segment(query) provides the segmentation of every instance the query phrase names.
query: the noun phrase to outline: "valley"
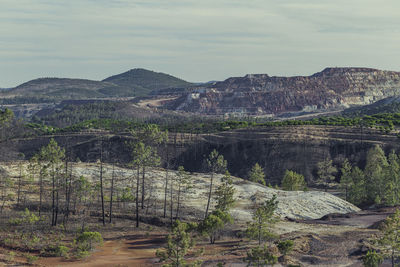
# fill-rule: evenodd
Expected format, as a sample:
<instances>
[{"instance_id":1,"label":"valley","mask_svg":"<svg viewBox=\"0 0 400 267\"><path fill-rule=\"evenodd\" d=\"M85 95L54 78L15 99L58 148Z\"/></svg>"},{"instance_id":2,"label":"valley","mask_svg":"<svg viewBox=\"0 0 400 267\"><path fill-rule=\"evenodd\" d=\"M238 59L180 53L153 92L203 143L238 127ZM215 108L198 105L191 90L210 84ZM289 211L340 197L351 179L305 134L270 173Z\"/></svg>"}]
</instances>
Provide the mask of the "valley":
<instances>
[{"instance_id":1,"label":"valley","mask_svg":"<svg viewBox=\"0 0 400 267\"><path fill-rule=\"evenodd\" d=\"M44 266L157 266L174 261L169 253L178 246L184 246L180 260L195 266L244 266L254 260L252 253L262 253L273 266L361 266L371 252L383 254L384 248L373 241L382 235L382 225L393 217L400 202L399 156L400 110L398 95L400 80L398 72L361 68L326 68L322 72L302 77L270 77L265 73L207 83L190 83L167 74L141 69L134 69L99 81L63 78L40 78L0 92L1 113L0 123L0 260L5 264ZM383 264L390 264L387 256Z\"/></svg>"}]
</instances>

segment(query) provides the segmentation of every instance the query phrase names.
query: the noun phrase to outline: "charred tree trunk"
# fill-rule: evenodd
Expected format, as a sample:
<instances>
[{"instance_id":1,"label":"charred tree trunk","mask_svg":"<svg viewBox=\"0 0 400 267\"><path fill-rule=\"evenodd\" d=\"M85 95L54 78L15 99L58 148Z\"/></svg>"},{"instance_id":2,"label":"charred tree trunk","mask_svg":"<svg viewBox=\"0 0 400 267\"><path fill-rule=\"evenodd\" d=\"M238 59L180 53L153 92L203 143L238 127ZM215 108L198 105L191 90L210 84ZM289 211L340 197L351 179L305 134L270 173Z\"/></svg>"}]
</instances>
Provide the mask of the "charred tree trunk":
<instances>
[{"instance_id":1,"label":"charred tree trunk","mask_svg":"<svg viewBox=\"0 0 400 267\"><path fill-rule=\"evenodd\" d=\"M136 195L136 223L136 227L139 227L139 195L140 179L140 168L141 167L137 166L137 174Z\"/></svg>"},{"instance_id":2,"label":"charred tree trunk","mask_svg":"<svg viewBox=\"0 0 400 267\"><path fill-rule=\"evenodd\" d=\"M210 187L208 197L207 205L205 214L205 218L207 217L209 209L212 193L213 183L214 174L212 171L211 176Z\"/></svg>"},{"instance_id":3,"label":"charred tree trunk","mask_svg":"<svg viewBox=\"0 0 400 267\"><path fill-rule=\"evenodd\" d=\"M112 221L112 216L113 200L114 184L115 165L113 162L112 171L111 185L110 194L110 203L109 218L109 222L111 225Z\"/></svg>"},{"instance_id":4,"label":"charred tree trunk","mask_svg":"<svg viewBox=\"0 0 400 267\"><path fill-rule=\"evenodd\" d=\"M141 194L142 192L141 197L141 209L144 209L144 204L145 188L145 166L143 166L142 169L142 190Z\"/></svg>"},{"instance_id":5,"label":"charred tree trunk","mask_svg":"<svg viewBox=\"0 0 400 267\"><path fill-rule=\"evenodd\" d=\"M100 190L101 198L102 216L102 221L103 227L105 224L105 217L104 200L103 182L103 140L101 143L100 160Z\"/></svg>"}]
</instances>

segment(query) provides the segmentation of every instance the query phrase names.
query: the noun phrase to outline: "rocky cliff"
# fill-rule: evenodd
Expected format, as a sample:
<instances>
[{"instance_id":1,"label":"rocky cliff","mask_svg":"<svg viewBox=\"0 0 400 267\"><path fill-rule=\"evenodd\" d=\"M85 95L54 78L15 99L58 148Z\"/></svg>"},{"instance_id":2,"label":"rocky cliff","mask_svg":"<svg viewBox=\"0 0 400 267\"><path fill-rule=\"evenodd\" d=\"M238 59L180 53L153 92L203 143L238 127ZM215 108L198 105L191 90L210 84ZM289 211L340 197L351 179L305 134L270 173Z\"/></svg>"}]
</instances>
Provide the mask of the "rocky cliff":
<instances>
[{"instance_id":1,"label":"rocky cliff","mask_svg":"<svg viewBox=\"0 0 400 267\"><path fill-rule=\"evenodd\" d=\"M253 74L242 77L235 77L186 94L174 101L167 104L167 108L209 114L223 114L227 113L275 115L292 112L296 113L316 111L337 110L343 109L352 105L362 105L369 104L389 96L400 95L400 72L387 71L365 68L327 68L322 71L311 76L283 77L271 77L266 74Z\"/></svg>"}]
</instances>

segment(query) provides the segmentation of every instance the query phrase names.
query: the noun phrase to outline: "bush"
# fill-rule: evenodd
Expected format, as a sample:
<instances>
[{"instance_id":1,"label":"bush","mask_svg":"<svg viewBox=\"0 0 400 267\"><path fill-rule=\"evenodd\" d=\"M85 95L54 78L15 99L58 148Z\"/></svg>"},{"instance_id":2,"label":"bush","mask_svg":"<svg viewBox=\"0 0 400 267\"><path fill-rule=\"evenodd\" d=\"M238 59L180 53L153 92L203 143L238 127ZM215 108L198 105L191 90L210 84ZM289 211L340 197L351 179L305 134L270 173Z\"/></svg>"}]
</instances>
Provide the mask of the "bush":
<instances>
[{"instance_id":1,"label":"bush","mask_svg":"<svg viewBox=\"0 0 400 267\"><path fill-rule=\"evenodd\" d=\"M363 265L367 267L378 267L383 261L383 257L380 255L375 251L373 251L369 250L365 256L363 258Z\"/></svg>"},{"instance_id":2,"label":"bush","mask_svg":"<svg viewBox=\"0 0 400 267\"><path fill-rule=\"evenodd\" d=\"M247 251L247 256L245 260L246 261L248 262L248 266L255 266L274 265L277 261L277 256L276 256L271 252L267 246L262 247L258 246L258 247L253 248L249 251Z\"/></svg>"},{"instance_id":3,"label":"bush","mask_svg":"<svg viewBox=\"0 0 400 267\"><path fill-rule=\"evenodd\" d=\"M294 244L295 243L291 240L286 240L284 241L280 241L277 246L279 250L282 255L286 255L290 252L292 251Z\"/></svg>"},{"instance_id":4,"label":"bush","mask_svg":"<svg viewBox=\"0 0 400 267\"><path fill-rule=\"evenodd\" d=\"M6 257L6 261L9 262L13 262L15 258L16 254L15 252L11 251L11 253L10 251Z\"/></svg>"},{"instance_id":5,"label":"bush","mask_svg":"<svg viewBox=\"0 0 400 267\"><path fill-rule=\"evenodd\" d=\"M59 257L68 257L69 248L65 246L61 245L57 246L59 247L56 247L55 251L55 255Z\"/></svg>"},{"instance_id":6,"label":"bush","mask_svg":"<svg viewBox=\"0 0 400 267\"><path fill-rule=\"evenodd\" d=\"M34 255L28 254L25 255L25 256L28 264L31 265L35 263L33 262L36 262L39 258L39 257Z\"/></svg>"},{"instance_id":7,"label":"bush","mask_svg":"<svg viewBox=\"0 0 400 267\"><path fill-rule=\"evenodd\" d=\"M98 232L84 232L77 236L77 237L74 241L77 246L77 249L83 251L91 251L96 245L100 245L103 243L103 239L100 233Z\"/></svg>"}]
</instances>

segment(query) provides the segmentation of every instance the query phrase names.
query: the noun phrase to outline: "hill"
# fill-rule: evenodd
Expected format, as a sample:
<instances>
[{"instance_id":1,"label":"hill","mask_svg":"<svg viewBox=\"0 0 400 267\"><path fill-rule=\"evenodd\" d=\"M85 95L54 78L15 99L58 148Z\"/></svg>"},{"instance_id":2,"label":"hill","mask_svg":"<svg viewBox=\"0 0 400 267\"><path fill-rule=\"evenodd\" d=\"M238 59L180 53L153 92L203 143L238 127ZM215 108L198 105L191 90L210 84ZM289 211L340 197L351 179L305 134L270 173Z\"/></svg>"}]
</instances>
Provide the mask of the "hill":
<instances>
[{"instance_id":1,"label":"hill","mask_svg":"<svg viewBox=\"0 0 400 267\"><path fill-rule=\"evenodd\" d=\"M283 77L271 77L266 74L250 74L243 77L234 77L186 94L174 101L168 103L166 107L175 110L180 110L219 115L227 113L235 113L243 115L268 115L273 116L291 113L295 115L310 112L323 112L335 110L342 110L353 105L366 105L390 96L397 96L400 92L400 72L387 71L365 68L327 68L320 72L309 76Z\"/></svg>"},{"instance_id":2,"label":"hill","mask_svg":"<svg viewBox=\"0 0 400 267\"><path fill-rule=\"evenodd\" d=\"M389 97L378 101L372 104L359 107L354 107L347 109L343 111L343 115L348 116L352 116L372 115L382 113L400 113L400 98L399 96L395 96L393 97Z\"/></svg>"},{"instance_id":3,"label":"hill","mask_svg":"<svg viewBox=\"0 0 400 267\"><path fill-rule=\"evenodd\" d=\"M155 90L158 90L174 88L184 88L189 87L194 85L183 80L167 74L158 72L151 71L143 69L138 68L136 69L132 69L126 72L106 78L102 82L109 82L125 88L126 92L129 93L135 92L135 95L146 95Z\"/></svg>"},{"instance_id":4,"label":"hill","mask_svg":"<svg viewBox=\"0 0 400 267\"><path fill-rule=\"evenodd\" d=\"M72 100L102 98L125 97L129 97L147 95L152 91L167 88L184 87L192 85L187 82L167 74L159 73L142 69L134 69L127 72L107 78L103 81L97 81L85 79L55 78L40 78L29 81L9 90L0 92L0 104L17 104L36 103L55 102L63 100Z\"/></svg>"},{"instance_id":5,"label":"hill","mask_svg":"<svg viewBox=\"0 0 400 267\"><path fill-rule=\"evenodd\" d=\"M283 218L287 217L294 219L318 219L325 215L333 213L346 213L360 211L357 207L340 198L334 196L328 193L316 191L286 191L278 190L238 178L232 177L235 190L238 197L238 205L231 211L236 220L245 222L251 220L251 214L255 199L268 199L276 194L278 202L277 215ZM209 174L199 173L193 173L189 176L196 186L196 190L191 193L190 198L184 201L182 208L185 212L186 218L195 215L203 216L204 210L207 203L208 183L210 179ZM151 193L149 202L160 203L157 205L161 212L164 193L164 181L165 171L161 169L149 169L147 178L151 187ZM98 167L96 164L84 163L76 163L73 168L73 175L77 178L83 175L94 182L98 178ZM0 162L0 168L11 176L18 176L18 164ZM132 170L130 169L116 167L114 172L118 173L120 181L128 181L132 175ZM111 177L112 173L112 165L104 164L104 177ZM215 187L217 187L222 181L223 175L216 175ZM170 170L171 177L176 177L177 171Z\"/></svg>"}]
</instances>

